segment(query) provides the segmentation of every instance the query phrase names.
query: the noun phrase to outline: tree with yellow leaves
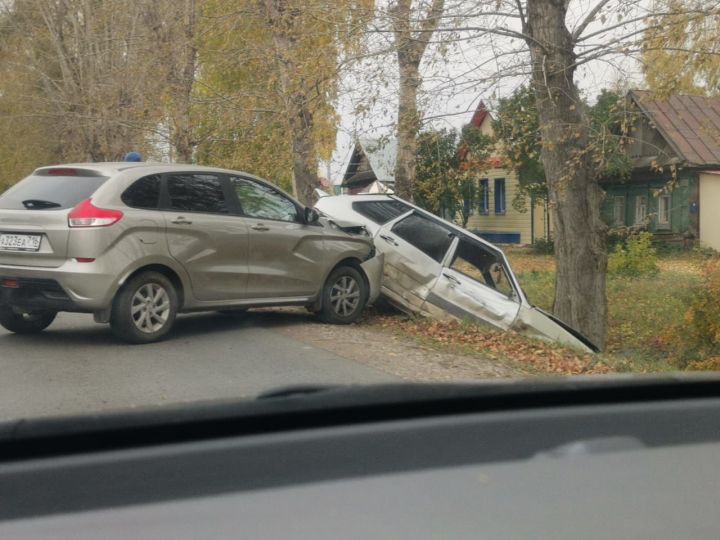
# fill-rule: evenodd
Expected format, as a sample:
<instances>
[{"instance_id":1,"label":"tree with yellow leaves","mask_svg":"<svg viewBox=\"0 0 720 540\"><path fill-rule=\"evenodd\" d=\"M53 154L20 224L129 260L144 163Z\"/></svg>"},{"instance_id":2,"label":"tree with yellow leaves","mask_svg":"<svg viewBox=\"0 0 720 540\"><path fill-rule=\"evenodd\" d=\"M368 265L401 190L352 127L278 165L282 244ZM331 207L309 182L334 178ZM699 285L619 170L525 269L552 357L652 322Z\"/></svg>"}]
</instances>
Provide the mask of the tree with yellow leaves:
<instances>
[{"instance_id":1,"label":"tree with yellow leaves","mask_svg":"<svg viewBox=\"0 0 720 540\"><path fill-rule=\"evenodd\" d=\"M334 108L341 57L357 48L361 42L363 26L372 15L372 2L365 0L346 0L339 2L324 0L234 0L230 2L212 0L207 3L202 19L200 55L201 71L196 85L201 121L198 161L248 170L292 189L304 204L311 204L314 190L318 186L318 159L328 159L335 145L336 115Z\"/></svg>"},{"instance_id":2,"label":"tree with yellow leaves","mask_svg":"<svg viewBox=\"0 0 720 540\"><path fill-rule=\"evenodd\" d=\"M720 93L720 19L717 2L705 0L655 0L653 12L657 14L647 19L642 48L643 69L647 86L660 97L666 97L675 93L714 95Z\"/></svg>"}]
</instances>

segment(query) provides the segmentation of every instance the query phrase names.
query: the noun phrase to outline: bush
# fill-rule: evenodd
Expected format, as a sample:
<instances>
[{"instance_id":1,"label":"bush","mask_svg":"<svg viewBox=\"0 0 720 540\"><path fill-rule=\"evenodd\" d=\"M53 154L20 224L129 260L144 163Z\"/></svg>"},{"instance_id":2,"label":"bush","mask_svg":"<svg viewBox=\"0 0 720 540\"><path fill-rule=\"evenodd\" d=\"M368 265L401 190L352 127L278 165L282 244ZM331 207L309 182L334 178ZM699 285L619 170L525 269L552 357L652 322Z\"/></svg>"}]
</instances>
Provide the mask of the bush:
<instances>
[{"instance_id":1,"label":"bush","mask_svg":"<svg viewBox=\"0 0 720 540\"><path fill-rule=\"evenodd\" d=\"M691 301L690 306L685 314L683 322L675 327L673 334L675 344L681 347L679 356L680 360L694 358L696 362L691 363L691 367L707 369L715 364L720 356L720 258L715 258L706 264L703 273L703 280L701 285ZM698 363L697 360L705 360Z\"/></svg>"},{"instance_id":2,"label":"bush","mask_svg":"<svg viewBox=\"0 0 720 540\"><path fill-rule=\"evenodd\" d=\"M554 254L554 242L552 239L538 238L532 243L531 248L534 253L540 255L550 255Z\"/></svg>"},{"instance_id":3,"label":"bush","mask_svg":"<svg viewBox=\"0 0 720 540\"><path fill-rule=\"evenodd\" d=\"M651 242L652 235L649 232L643 231L629 235L624 244L618 244L610 255L608 262L608 270L611 274L622 275L630 277L636 277L656 274L659 270L657 263L657 253Z\"/></svg>"}]
</instances>

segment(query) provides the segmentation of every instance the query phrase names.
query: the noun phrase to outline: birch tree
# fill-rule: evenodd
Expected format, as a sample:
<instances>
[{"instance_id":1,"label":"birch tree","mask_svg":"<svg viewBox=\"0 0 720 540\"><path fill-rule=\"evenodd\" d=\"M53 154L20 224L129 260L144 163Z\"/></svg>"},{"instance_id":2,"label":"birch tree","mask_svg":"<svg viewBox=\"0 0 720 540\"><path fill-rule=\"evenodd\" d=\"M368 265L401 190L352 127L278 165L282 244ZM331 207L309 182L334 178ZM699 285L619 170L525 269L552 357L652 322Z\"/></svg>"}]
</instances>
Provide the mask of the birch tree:
<instances>
[{"instance_id":1,"label":"birch tree","mask_svg":"<svg viewBox=\"0 0 720 540\"><path fill-rule=\"evenodd\" d=\"M319 158L328 159L335 145L337 118L334 107L342 57L359 45L364 23L372 14L372 2L365 0L344 0L340 2L287 0L234 0L228 3L212 0L206 10L200 59L202 67L197 87L203 126L198 156L201 161L217 161L264 176L282 185L289 184L300 201L311 205L315 188L319 187L318 168Z\"/></svg>"},{"instance_id":2,"label":"birch tree","mask_svg":"<svg viewBox=\"0 0 720 540\"><path fill-rule=\"evenodd\" d=\"M412 201L416 171L417 137L422 121L418 108L418 90L421 84L420 66L428 44L434 31L440 22L444 7L444 0L432 0L429 6L412 7L412 0L396 0L391 6L389 12L399 73L399 85L397 127L397 154L395 168L395 190L398 195Z\"/></svg>"},{"instance_id":3,"label":"birch tree","mask_svg":"<svg viewBox=\"0 0 720 540\"><path fill-rule=\"evenodd\" d=\"M145 6L146 22L150 30L149 36L156 46L153 53L155 70L147 75L158 82L157 95L168 130L168 142L173 151L172 160L190 164L194 158L194 150L198 142L194 126L193 109L193 95L194 83L198 66L197 27L198 12L203 0L151 0Z\"/></svg>"}]
</instances>

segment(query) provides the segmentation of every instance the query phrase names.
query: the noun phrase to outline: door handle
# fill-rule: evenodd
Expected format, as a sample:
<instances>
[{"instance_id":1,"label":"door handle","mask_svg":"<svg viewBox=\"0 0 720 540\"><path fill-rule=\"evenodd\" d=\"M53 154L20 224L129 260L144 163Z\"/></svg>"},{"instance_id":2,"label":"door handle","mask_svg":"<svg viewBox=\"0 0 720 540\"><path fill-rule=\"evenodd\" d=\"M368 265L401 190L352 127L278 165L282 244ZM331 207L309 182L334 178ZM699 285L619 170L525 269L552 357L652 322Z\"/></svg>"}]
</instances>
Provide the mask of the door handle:
<instances>
[{"instance_id":1,"label":"door handle","mask_svg":"<svg viewBox=\"0 0 720 540\"><path fill-rule=\"evenodd\" d=\"M457 278L452 275L447 273L443 273L443 276L447 278L449 281L455 285L460 285L461 283L461 281Z\"/></svg>"},{"instance_id":2,"label":"door handle","mask_svg":"<svg viewBox=\"0 0 720 540\"><path fill-rule=\"evenodd\" d=\"M257 223L259 224L252 225L251 228L252 229L258 231L268 231L269 229L270 228L261 223Z\"/></svg>"},{"instance_id":3,"label":"door handle","mask_svg":"<svg viewBox=\"0 0 720 540\"><path fill-rule=\"evenodd\" d=\"M398 246L398 244L391 236L383 235L381 233L380 238L381 238L387 242L395 246Z\"/></svg>"},{"instance_id":4,"label":"door handle","mask_svg":"<svg viewBox=\"0 0 720 540\"><path fill-rule=\"evenodd\" d=\"M188 225L192 224L192 221L188 220L184 217L183 216L179 216L172 220L171 223L179 225Z\"/></svg>"}]
</instances>

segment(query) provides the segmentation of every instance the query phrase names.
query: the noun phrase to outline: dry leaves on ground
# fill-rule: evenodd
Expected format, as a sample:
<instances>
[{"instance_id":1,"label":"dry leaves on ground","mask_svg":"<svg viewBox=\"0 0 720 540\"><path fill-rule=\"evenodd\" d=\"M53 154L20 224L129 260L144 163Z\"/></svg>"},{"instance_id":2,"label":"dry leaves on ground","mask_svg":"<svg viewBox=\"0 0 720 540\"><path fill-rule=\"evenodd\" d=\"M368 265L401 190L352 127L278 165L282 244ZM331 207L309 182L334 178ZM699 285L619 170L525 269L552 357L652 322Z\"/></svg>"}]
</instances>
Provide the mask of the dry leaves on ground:
<instances>
[{"instance_id":1,"label":"dry leaves on ground","mask_svg":"<svg viewBox=\"0 0 720 540\"><path fill-rule=\"evenodd\" d=\"M403 316L389 315L378 315L370 322L392 331L405 333L438 345L467 348L484 357L503 362L510 361L539 372L570 375L607 373L611 369L601 362L597 356L583 353L535 339L528 338L512 332L495 331L483 326L455 321L442 321L420 318L409 319Z\"/></svg>"}]
</instances>

